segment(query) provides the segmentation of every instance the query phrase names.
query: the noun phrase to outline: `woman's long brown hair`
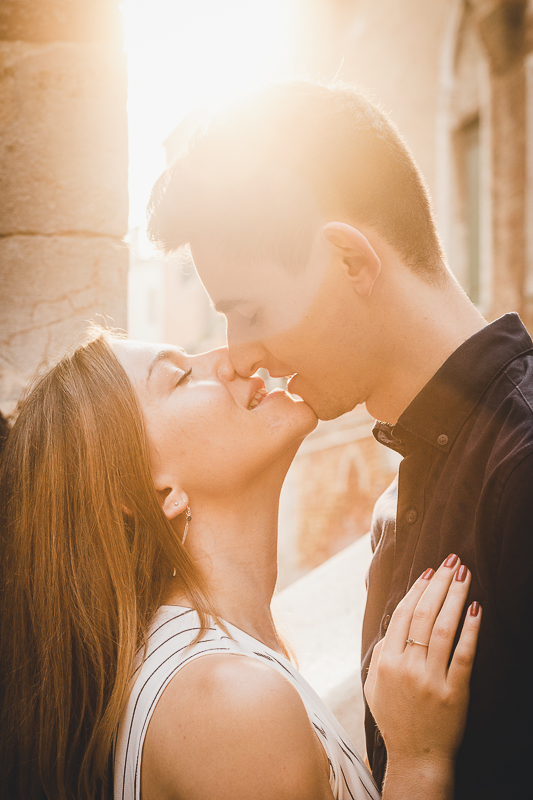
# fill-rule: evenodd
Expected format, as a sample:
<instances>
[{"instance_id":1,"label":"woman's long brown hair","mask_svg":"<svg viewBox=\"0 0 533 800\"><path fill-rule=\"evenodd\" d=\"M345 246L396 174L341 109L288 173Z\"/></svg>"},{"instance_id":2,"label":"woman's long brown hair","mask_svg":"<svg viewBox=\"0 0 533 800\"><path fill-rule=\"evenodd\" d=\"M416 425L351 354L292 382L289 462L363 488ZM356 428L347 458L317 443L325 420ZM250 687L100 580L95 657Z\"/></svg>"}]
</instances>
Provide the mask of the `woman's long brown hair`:
<instances>
[{"instance_id":1,"label":"woman's long brown hair","mask_svg":"<svg viewBox=\"0 0 533 800\"><path fill-rule=\"evenodd\" d=\"M175 567L177 578L199 613L202 625L207 625L210 606L202 579L162 511L151 478L141 412L129 379L109 346L109 334L102 331L35 381L26 395L6 443L0 474L0 656L2 679L0 694L0 797L4 800L100 800L112 797L112 752L114 735L128 693L133 661Z\"/></svg>"}]
</instances>

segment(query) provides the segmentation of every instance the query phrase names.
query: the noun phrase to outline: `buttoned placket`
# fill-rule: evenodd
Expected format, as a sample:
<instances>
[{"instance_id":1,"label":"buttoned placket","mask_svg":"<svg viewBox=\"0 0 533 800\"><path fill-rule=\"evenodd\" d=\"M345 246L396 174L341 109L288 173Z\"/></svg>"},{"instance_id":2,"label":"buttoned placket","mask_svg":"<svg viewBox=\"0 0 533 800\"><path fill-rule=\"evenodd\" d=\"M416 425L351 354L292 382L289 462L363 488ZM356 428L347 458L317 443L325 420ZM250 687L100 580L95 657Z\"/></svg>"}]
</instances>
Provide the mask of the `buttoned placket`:
<instances>
[{"instance_id":1,"label":"buttoned placket","mask_svg":"<svg viewBox=\"0 0 533 800\"><path fill-rule=\"evenodd\" d=\"M409 480L412 474L422 475L427 473L430 459L428 454L423 448L406 456L400 465L399 472L398 507L396 519L393 577L389 599L384 611L381 624L381 635L384 636L389 626L392 614L409 587L405 583L398 580L400 574L402 574L401 563L405 558L410 561L408 572L412 583L412 566L424 516L424 498L425 482L418 480ZM385 746L382 735L376 725L374 740L375 751L374 758L378 757L376 751L383 753L379 758L384 758Z\"/></svg>"},{"instance_id":2,"label":"buttoned placket","mask_svg":"<svg viewBox=\"0 0 533 800\"><path fill-rule=\"evenodd\" d=\"M398 506L396 524L396 536L394 560L393 581L394 585L397 571L409 576L408 581L394 586L395 600L396 604L402 599L411 584L418 576L412 576L412 567L419 537L424 518L424 497L429 469L431 461L431 457L426 448L420 448L406 456L400 465L399 474ZM406 564L410 565L405 569Z\"/></svg>"},{"instance_id":3,"label":"buttoned placket","mask_svg":"<svg viewBox=\"0 0 533 800\"><path fill-rule=\"evenodd\" d=\"M394 610L411 585L418 576L412 576L412 568L424 517L424 498L427 478L421 476L428 476L431 460L431 448L422 443L415 449L409 451L398 437L393 427L381 422L375 436L382 444L405 454L399 468L398 506L396 518L394 552L394 562L390 595L381 620L381 633L384 637ZM441 436L438 444L445 445L448 441L448 437ZM408 581L399 581L399 574L409 575ZM406 560L409 568L404 569Z\"/></svg>"}]
</instances>

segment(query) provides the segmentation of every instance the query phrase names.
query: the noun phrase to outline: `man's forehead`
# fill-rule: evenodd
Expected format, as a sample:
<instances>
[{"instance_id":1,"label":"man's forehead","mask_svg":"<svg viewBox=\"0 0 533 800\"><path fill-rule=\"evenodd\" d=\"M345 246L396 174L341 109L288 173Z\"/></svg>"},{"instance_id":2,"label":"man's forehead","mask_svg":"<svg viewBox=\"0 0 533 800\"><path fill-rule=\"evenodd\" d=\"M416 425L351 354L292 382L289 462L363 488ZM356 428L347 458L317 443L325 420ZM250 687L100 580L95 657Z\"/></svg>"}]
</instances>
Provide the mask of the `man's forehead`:
<instances>
[{"instance_id":1,"label":"man's forehead","mask_svg":"<svg viewBox=\"0 0 533 800\"><path fill-rule=\"evenodd\" d=\"M242 286L232 286L226 281L221 281L219 285L206 282L205 287L210 297L212 305L216 311L225 314L259 304L263 306L267 305L284 293L281 284L272 279L268 280L244 281Z\"/></svg>"},{"instance_id":2,"label":"man's forehead","mask_svg":"<svg viewBox=\"0 0 533 800\"><path fill-rule=\"evenodd\" d=\"M225 314L237 307L259 300L266 300L274 287L287 279L287 275L279 265L266 261L262 264L259 260L244 264L235 259L220 256L215 250L210 251L208 247L199 247L191 248L194 264L216 310Z\"/></svg>"}]
</instances>

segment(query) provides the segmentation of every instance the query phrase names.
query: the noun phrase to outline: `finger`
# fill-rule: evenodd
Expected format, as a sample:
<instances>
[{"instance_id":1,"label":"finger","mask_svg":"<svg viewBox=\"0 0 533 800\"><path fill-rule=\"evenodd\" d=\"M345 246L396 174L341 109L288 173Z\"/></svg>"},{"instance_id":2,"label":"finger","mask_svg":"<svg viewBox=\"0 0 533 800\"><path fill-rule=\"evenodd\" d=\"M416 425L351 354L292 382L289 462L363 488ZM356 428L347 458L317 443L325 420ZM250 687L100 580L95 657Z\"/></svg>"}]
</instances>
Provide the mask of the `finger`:
<instances>
[{"instance_id":1,"label":"finger","mask_svg":"<svg viewBox=\"0 0 533 800\"><path fill-rule=\"evenodd\" d=\"M461 565L455 573L454 578L451 582L445 599L431 632L427 657L428 669L436 674L445 676L447 672L449 661L458 627L461 619L471 580L471 574L465 565Z\"/></svg>"},{"instance_id":2,"label":"finger","mask_svg":"<svg viewBox=\"0 0 533 800\"><path fill-rule=\"evenodd\" d=\"M481 606L475 601L468 609L458 643L448 670L448 685L453 690L460 690L464 685L465 681L469 680L474 661L480 626L482 614Z\"/></svg>"},{"instance_id":3,"label":"finger","mask_svg":"<svg viewBox=\"0 0 533 800\"><path fill-rule=\"evenodd\" d=\"M413 585L410 590L400 602L393 613L389 626L386 633L382 650L388 654L396 654L403 653L414 611L420 599L428 588L435 574L433 569L427 569Z\"/></svg>"},{"instance_id":4,"label":"finger","mask_svg":"<svg viewBox=\"0 0 533 800\"><path fill-rule=\"evenodd\" d=\"M368 703L370 706L372 701L375 685L379 659L384 640L382 638L375 646L373 651L367 676L364 686L364 693Z\"/></svg>"},{"instance_id":5,"label":"finger","mask_svg":"<svg viewBox=\"0 0 533 800\"><path fill-rule=\"evenodd\" d=\"M427 591L423 594L413 612L412 620L409 630L408 637L416 641L429 645L431 634L435 621L447 595L449 587L460 564L460 559L453 553L442 564L431 581ZM420 653L424 648L411 647L411 651Z\"/></svg>"}]
</instances>

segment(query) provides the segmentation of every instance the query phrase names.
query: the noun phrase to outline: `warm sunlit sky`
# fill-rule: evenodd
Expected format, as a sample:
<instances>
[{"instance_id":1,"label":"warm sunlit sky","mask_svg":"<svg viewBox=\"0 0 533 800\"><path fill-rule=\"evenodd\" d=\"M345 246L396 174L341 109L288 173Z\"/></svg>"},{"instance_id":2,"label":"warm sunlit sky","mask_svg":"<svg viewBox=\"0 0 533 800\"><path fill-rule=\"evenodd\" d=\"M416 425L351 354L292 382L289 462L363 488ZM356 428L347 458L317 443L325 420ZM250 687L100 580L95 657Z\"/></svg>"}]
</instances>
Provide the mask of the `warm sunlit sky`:
<instances>
[{"instance_id":1,"label":"warm sunlit sky","mask_svg":"<svg viewBox=\"0 0 533 800\"><path fill-rule=\"evenodd\" d=\"M196 106L213 105L265 81L289 76L292 70L291 53L294 20L292 0L125 0L121 6L124 19L125 45L128 61L129 98L128 102L130 163L130 227L142 225L151 185L166 165L162 142L185 115Z\"/></svg>"}]
</instances>

